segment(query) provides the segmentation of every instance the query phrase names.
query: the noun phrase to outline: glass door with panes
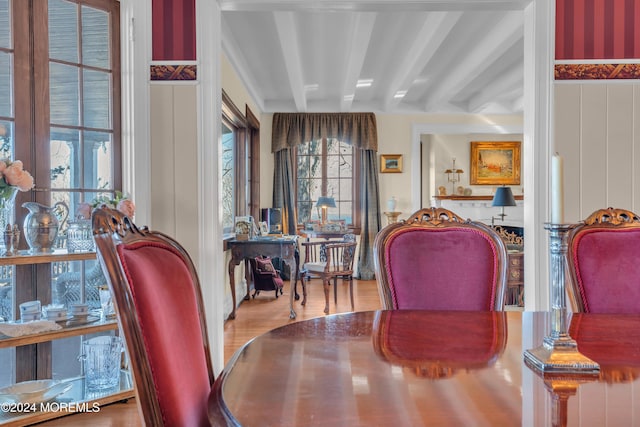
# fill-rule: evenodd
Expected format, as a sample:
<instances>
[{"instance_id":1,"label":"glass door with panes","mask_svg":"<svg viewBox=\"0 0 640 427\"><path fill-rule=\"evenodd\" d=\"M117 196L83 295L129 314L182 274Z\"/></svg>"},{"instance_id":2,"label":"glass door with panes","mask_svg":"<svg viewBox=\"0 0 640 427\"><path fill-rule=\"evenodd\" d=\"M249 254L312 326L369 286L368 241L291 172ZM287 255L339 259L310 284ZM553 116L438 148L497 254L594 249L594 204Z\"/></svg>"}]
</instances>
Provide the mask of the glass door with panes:
<instances>
[{"instance_id":1,"label":"glass door with panes","mask_svg":"<svg viewBox=\"0 0 640 427\"><path fill-rule=\"evenodd\" d=\"M28 211L21 206L25 201L34 201L50 207L62 200L69 208L69 219L74 219L79 204L102 198L112 199L121 188L120 131L120 31L119 2L115 0L0 0L0 156L13 160L20 160L35 179L35 189L17 194L14 212L15 220L20 226ZM106 284L97 261L89 260L0 267L0 315L4 321L18 320L17 306L22 302L37 299L44 305L49 303L68 305L75 302L87 302L91 309L100 309L98 289ZM21 381L49 378L65 378L82 373L78 355L81 342L89 336L77 336L43 343L0 349L0 387ZM67 221L61 225L56 245L65 249ZM21 238L20 249L27 250L25 242Z\"/></svg>"}]
</instances>

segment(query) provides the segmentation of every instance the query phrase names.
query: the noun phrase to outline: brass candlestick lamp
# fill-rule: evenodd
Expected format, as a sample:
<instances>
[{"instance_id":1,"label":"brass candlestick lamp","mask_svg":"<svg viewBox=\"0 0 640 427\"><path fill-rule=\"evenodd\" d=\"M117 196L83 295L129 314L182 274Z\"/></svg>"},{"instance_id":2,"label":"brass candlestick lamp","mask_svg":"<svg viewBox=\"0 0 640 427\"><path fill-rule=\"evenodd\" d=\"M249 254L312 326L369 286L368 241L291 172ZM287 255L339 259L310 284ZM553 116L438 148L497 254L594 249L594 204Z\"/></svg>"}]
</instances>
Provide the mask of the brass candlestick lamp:
<instances>
[{"instance_id":1,"label":"brass candlestick lamp","mask_svg":"<svg viewBox=\"0 0 640 427\"><path fill-rule=\"evenodd\" d=\"M452 158L452 168L447 170L443 173L447 174L448 183L449 182L453 183L452 184L452 190L451 195L455 194L455 184L460 181L460 174L464 173L465 172L461 169L457 169L455 164L456 160L455 158Z\"/></svg>"},{"instance_id":2,"label":"brass candlestick lamp","mask_svg":"<svg viewBox=\"0 0 640 427\"><path fill-rule=\"evenodd\" d=\"M327 223L327 210L329 207L336 208L335 199L332 197L327 197L321 196L323 197L319 197L316 206L319 209L321 209L321 224L324 225Z\"/></svg>"}]
</instances>

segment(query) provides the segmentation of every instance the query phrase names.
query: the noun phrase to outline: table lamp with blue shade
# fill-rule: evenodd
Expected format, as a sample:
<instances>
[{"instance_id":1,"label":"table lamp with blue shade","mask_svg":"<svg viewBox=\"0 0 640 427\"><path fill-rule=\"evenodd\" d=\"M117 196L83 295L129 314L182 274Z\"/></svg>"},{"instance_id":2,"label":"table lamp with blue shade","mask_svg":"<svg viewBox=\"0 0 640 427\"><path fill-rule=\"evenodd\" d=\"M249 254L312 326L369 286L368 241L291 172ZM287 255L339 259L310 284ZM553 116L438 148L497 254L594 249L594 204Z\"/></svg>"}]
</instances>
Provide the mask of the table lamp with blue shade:
<instances>
[{"instance_id":1,"label":"table lamp with blue shade","mask_svg":"<svg viewBox=\"0 0 640 427\"><path fill-rule=\"evenodd\" d=\"M506 215L504 212L504 206L516 206L516 202L510 187L503 186L497 188L492 202L492 206L497 206L501 207L501 213L497 215L499 216L503 222Z\"/></svg>"},{"instance_id":2,"label":"table lamp with blue shade","mask_svg":"<svg viewBox=\"0 0 640 427\"><path fill-rule=\"evenodd\" d=\"M327 209L331 207L334 208L336 207L335 199L332 197L319 197L317 202L316 207L322 210L321 218L321 222L322 224L326 224L327 220Z\"/></svg>"}]
</instances>

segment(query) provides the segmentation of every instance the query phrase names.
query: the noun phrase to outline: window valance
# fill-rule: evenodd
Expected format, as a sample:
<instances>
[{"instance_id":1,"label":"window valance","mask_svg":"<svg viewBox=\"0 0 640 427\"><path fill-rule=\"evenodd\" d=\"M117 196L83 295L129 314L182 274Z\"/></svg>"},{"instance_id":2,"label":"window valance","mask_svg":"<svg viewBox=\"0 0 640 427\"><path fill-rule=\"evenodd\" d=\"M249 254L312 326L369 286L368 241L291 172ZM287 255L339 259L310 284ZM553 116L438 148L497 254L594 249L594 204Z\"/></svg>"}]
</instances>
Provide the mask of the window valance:
<instances>
[{"instance_id":1,"label":"window valance","mask_svg":"<svg viewBox=\"0 0 640 427\"><path fill-rule=\"evenodd\" d=\"M277 152L283 149L292 148L303 142L326 138L336 138L344 142L349 143L358 148L377 151L377 127L375 113L275 113L273 117L272 130L272 152Z\"/></svg>"}]
</instances>

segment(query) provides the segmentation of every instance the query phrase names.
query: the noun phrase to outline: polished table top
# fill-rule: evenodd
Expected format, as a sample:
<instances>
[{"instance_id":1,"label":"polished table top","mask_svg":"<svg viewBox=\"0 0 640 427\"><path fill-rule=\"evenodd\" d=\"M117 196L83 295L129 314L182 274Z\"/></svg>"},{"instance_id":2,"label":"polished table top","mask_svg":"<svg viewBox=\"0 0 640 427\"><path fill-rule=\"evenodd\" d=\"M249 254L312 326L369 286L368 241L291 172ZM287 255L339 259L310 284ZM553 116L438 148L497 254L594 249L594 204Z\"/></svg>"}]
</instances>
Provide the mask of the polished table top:
<instances>
[{"instance_id":1,"label":"polished table top","mask_svg":"<svg viewBox=\"0 0 640 427\"><path fill-rule=\"evenodd\" d=\"M569 333L577 340L580 351L602 365L600 376L540 376L523 363L523 350L538 346L549 331L549 317L547 313L493 312L376 311L339 314L288 324L255 338L237 352L216 381L209 402L213 425L274 426L367 426L378 425L411 426L425 425L452 426L596 425L601 426L640 425L640 315L573 315Z\"/></svg>"}]
</instances>

